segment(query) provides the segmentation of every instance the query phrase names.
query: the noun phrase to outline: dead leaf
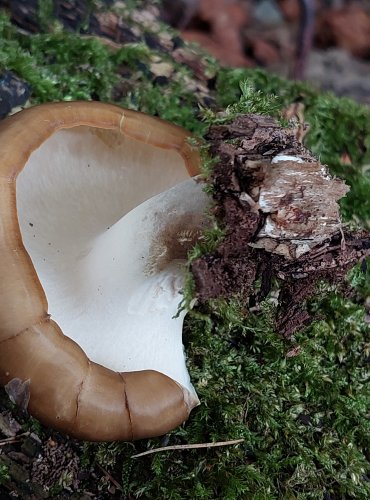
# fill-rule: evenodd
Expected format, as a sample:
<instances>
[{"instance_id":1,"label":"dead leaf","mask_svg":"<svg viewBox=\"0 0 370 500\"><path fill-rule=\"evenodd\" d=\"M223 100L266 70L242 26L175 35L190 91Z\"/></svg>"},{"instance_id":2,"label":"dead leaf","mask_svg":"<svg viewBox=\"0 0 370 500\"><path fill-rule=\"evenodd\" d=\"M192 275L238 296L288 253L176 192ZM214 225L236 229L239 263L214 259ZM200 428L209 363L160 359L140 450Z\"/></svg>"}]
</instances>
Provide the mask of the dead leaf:
<instances>
[{"instance_id":1,"label":"dead leaf","mask_svg":"<svg viewBox=\"0 0 370 500\"><path fill-rule=\"evenodd\" d=\"M30 397L30 378L23 382L20 378L14 378L8 382L5 386L5 390L9 397L12 402L17 405L22 412L27 412L27 408L29 403Z\"/></svg>"}]
</instances>

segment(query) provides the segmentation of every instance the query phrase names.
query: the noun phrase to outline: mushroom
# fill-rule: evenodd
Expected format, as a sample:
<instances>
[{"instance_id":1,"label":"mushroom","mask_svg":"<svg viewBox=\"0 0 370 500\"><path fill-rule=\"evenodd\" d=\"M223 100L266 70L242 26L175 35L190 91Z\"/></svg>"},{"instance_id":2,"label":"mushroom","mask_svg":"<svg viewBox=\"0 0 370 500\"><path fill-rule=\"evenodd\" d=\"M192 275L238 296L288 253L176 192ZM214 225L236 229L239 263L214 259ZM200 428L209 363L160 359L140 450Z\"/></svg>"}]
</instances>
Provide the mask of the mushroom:
<instances>
[{"instance_id":1,"label":"mushroom","mask_svg":"<svg viewBox=\"0 0 370 500\"><path fill-rule=\"evenodd\" d=\"M28 411L43 423L77 438L89 440L130 440L161 435L185 421L193 407L199 403L186 368L182 342L183 312L176 318L184 276L183 261L206 223L203 215L207 201L199 183L189 177L198 173L198 152L188 141L189 133L179 127L141 113L98 102L48 103L24 110L4 120L0 126L1 161L0 166L0 383L4 385L15 379L29 383L30 396Z\"/></svg>"}]
</instances>

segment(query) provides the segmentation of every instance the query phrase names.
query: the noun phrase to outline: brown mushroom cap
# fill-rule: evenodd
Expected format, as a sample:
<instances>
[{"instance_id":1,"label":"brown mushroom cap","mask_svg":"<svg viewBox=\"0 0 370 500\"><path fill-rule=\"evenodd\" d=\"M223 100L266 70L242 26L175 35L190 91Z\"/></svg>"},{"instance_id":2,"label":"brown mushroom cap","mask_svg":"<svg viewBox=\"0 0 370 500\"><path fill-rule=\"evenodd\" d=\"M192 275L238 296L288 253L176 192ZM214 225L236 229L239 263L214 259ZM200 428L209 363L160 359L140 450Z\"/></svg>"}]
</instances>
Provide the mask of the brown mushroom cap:
<instances>
[{"instance_id":1,"label":"brown mushroom cap","mask_svg":"<svg viewBox=\"0 0 370 500\"><path fill-rule=\"evenodd\" d=\"M197 150L189 145L187 132L181 128L158 119L111 105L93 102L73 102L48 104L27 109L4 120L0 125L1 160L0 165L0 383L4 385L13 379L30 380L30 393L29 412L45 424L79 438L93 440L137 439L163 434L186 420L195 403L186 389L166 375L152 370L132 372L116 372L91 361L77 343L65 336L56 322L50 319L47 298L32 261L23 243L17 208L17 178L33 152L51 136L60 130L86 127L102 132L100 139L106 142L121 135L130 141L131 146L153 151L150 155L164 150L177 153L180 160L175 168L179 175L166 179L167 168L163 154L160 158L163 175L159 180L159 186L149 186L138 203L171 186L186 176L198 174L199 160ZM104 130L113 132L106 136Z\"/></svg>"}]
</instances>

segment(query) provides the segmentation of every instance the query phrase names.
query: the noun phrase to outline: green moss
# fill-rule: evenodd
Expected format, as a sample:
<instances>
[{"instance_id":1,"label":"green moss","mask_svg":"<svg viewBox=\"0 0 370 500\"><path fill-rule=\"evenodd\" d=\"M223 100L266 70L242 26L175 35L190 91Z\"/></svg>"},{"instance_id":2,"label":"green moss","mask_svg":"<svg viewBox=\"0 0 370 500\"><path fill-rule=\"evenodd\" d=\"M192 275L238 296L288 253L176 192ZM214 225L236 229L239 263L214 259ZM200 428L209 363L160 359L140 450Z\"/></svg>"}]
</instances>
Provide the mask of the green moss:
<instances>
[{"instance_id":1,"label":"green moss","mask_svg":"<svg viewBox=\"0 0 370 500\"><path fill-rule=\"evenodd\" d=\"M9 471L8 467L4 464L0 464L0 485L9 480L10 478Z\"/></svg>"},{"instance_id":2,"label":"green moss","mask_svg":"<svg viewBox=\"0 0 370 500\"><path fill-rule=\"evenodd\" d=\"M369 498L370 486L365 477L370 468L363 451L370 447L370 423L366 416L370 402L368 385L366 336L369 330L360 307L334 294L313 304L312 309L320 309L322 319L300 334L289 345L272 328L272 306L266 302L261 313L242 320L241 306L237 301L230 304L213 303L212 324L195 318L187 323L184 336L191 374L202 403L193 413L187 424L171 433L169 444L206 442L244 437L245 444L222 449L174 451L130 461L134 446L137 451L159 445L157 439L133 444L114 444L115 468L125 476L126 494L144 498L254 498L306 498L319 499L331 494L340 498ZM98 458L103 465L113 445L89 445L99 450ZM293 351L298 344L301 350Z\"/></svg>"},{"instance_id":3,"label":"green moss","mask_svg":"<svg viewBox=\"0 0 370 500\"><path fill-rule=\"evenodd\" d=\"M359 263L355 266L352 269L348 274L348 280L351 285L357 290L359 294L362 299L370 298L370 262L369 258L363 262Z\"/></svg>"},{"instance_id":4,"label":"green moss","mask_svg":"<svg viewBox=\"0 0 370 500\"><path fill-rule=\"evenodd\" d=\"M38 0L38 21L41 31L49 31L52 26L54 25L55 21L53 14L54 14L54 4L53 0Z\"/></svg>"},{"instance_id":5,"label":"green moss","mask_svg":"<svg viewBox=\"0 0 370 500\"><path fill-rule=\"evenodd\" d=\"M209 109L203 109L203 118L206 122L214 124L224 123L232 121L239 114L248 114L250 113L263 115L276 116L280 116L281 105L277 96L273 94L269 94L261 90L256 89L251 79L239 81L240 94L239 98L232 104L227 105L225 110L219 113L217 113ZM220 90L221 100L223 101L225 97Z\"/></svg>"},{"instance_id":6,"label":"green moss","mask_svg":"<svg viewBox=\"0 0 370 500\"><path fill-rule=\"evenodd\" d=\"M78 36L60 29L53 33L25 36L17 32L4 13L0 11L0 71L11 70L31 85L33 104L62 100L92 100L113 101L113 90L122 80L119 75L119 69L123 64L134 73L127 83L126 95L118 99L117 104L161 117L182 126L201 135L207 126L201 122L197 99L193 92L186 89L180 78L171 80L165 87L155 84L149 70L151 57L161 55L151 50L143 43L127 44L115 53L96 39ZM184 75L190 76L187 71L183 70ZM47 1L42 9L47 10Z\"/></svg>"},{"instance_id":7,"label":"green moss","mask_svg":"<svg viewBox=\"0 0 370 500\"><path fill-rule=\"evenodd\" d=\"M155 115L184 127L190 131L200 134L205 130L205 125L200 121L197 110L195 106L194 95L190 92L185 90L180 82L171 82L167 88L155 85L151 82L139 80L137 86L131 90L127 97L121 101L121 104L131 109L139 110L148 114Z\"/></svg>"},{"instance_id":8,"label":"green moss","mask_svg":"<svg viewBox=\"0 0 370 500\"><path fill-rule=\"evenodd\" d=\"M253 86L256 91L259 91L266 95L271 95L278 96L281 107L287 106L296 100L305 97L309 98L317 94L313 87L301 82L295 82L286 80L260 69L220 69L216 83L218 100L221 107L226 107L233 104L239 100L241 96L240 82L247 81Z\"/></svg>"},{"instance_id":9,"label":"green moss","mask_svg":"<svg viewBox=\"0 0 370 500\"><path fill-rule=\"evenodd\" d=\"M130 69L135 70L138 68L139 64L148 63L150 59L150 51L147 46L143 43L132 43L126 45L113 53L111 57L117 67L122 64L126 64Z\"/></svg>"},{"instance_id":10,"label":"green moss","mask_svg":"<svg viewBox=\"0 0 370 500\"><path fill-rule=\"evenodd\" d=\"M62 100L86 99L110 100L113 86L117 79L114 66L110 59L108 49L96 40L78 37L65 32L53 34L27 36L15 35L14 29L10 26L6 17L2 14L0 18L0 70L12 70L31 85L33 103Z\"/></svg>"}]
</instances>

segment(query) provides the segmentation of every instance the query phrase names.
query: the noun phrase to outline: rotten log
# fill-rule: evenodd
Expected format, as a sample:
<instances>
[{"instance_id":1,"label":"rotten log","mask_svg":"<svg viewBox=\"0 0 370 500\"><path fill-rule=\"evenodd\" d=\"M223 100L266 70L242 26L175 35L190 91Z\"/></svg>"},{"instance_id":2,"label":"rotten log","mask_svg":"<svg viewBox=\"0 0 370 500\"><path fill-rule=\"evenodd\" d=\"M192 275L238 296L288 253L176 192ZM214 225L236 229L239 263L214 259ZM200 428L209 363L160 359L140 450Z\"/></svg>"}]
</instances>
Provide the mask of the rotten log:
<instances>
[{"instance_id":1,"label":"rotten log","mask_svg":"<svg viewBox=\"0 0 370 500\"><path fill-rule=\"evenodd\" d=\"M344 287L346 272L359 261L370 254L370 234L364 231L351 232L342 226L337 202L349 189L342 180L332 177L326 168L301 144L294 129L281 127L274 118L255 115L241 115L228 124L211 126L206 137L210 144L210 155L218 159L211 178L216 216L225 231L225 237L214 252L193 261L192 267L198 299L202 302L212 298L240 295L249 307L257 305L270 294L274 282L279 281L277 320L277 328L284 336L289 336L311 320L303 302L314 295L317 283L321 280Z\"/></svg>"}]
</instances>

